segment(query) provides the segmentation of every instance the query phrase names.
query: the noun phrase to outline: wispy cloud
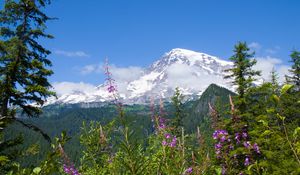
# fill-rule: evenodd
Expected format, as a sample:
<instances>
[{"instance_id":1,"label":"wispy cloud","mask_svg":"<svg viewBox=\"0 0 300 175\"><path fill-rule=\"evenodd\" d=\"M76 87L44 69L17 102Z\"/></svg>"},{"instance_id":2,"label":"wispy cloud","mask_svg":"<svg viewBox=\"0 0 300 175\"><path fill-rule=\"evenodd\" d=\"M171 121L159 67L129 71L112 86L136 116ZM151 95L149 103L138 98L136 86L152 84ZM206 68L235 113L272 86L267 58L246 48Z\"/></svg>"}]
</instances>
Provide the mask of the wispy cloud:
<instances>
[{"instance_id":1,"label":"wispy cloud","mask_svg":"<svg viewBox=\"0 0 300 175\"><path fill-rule=\"evenodd\" d=\"M261 44L260 44L257 42L253 42L249 44L248 47L253 50L258 51L262 48Z\"/></svg>"},{"instance_id":2,"label":"wispy cloud","mask_svg":"<svg viewBox=\"0 0 300 175\"><path fill-rule=\"evenodd\" d=\"M62 55L68 57L88 57L91 55L89 55L83 51L69 51L59 50L55 50L54 53L58 55Z\"/></svg>"}]
</instances>

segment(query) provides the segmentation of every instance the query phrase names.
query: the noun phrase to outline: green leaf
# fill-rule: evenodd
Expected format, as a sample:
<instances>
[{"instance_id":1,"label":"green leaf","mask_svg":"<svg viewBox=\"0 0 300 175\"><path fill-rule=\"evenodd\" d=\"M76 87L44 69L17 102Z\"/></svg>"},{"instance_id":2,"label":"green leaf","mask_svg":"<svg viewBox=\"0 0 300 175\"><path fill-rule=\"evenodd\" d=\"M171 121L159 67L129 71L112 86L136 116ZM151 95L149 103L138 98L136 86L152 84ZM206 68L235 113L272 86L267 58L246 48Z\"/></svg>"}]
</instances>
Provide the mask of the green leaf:
<instances>
[{"instance_id":1,"label":"green leaf","mask_svg":"<svg viewBox=\"0 0 300 175\"><path fill-rule=\"evenodd\" d=\"M274 108L270 108L266 110L268 114L271 114L275 112L275 109ZM279 99L278 96L277 98Z\"/></svg>"},{"instance_id":2,"label":"green leaf","mask_svg":"<svg viewBox=\"0 0 300 175\"><path fill-rule=\"evenodd\" d=\"M41 168L39 167L37 167L33 169L33 173L35 174L39 174L41 172Z\"/></svg>"},{"instance_id":3,"label":"green leaf","mask_svg":"<svg viewBox=\"0 0 300 175\"><path fill-rule=\"evenodd\" d=\"M298 127L294 130L293 137L296 138L297 136L297 135L300 131L300 127Z\"/></svg>"},{"instance_id":4,"label":"green leaf","mask_svg":"<svg viewBox=\"0 0 300 175\"><path fill-rule=\"evenodd\" d=\"M280 99L277 95L273 94L272 97L273 100L278 103L280 100Z\"/></svg>"},{"instance_id":5,"label":"green leaf","mask_svg":"<svg viewBox=\"0 0 300 175\"><path fill-rule=\"evenodd\" d=\"M281 94L285 94L289 89L293 87L294 86L290 84L286 84L282 87L281 92Z\"/></svg>"},{"instance_id":6,"label":"green leaf","mask_svg":"<svg viewBox=\"0 0 300 175\"><path fill-rule=\"evenodd\" d=\"M280 114L277 113L276 115L280 120L284 121L285 119L285 117L280 115Z\"/></svg>"},{"instance_id":7,"label":"green leaf","mask_svg":"<svg viewBox=\"0 0 300 175\"><path fill-rule=\"evenodd\" d=\"M215 169L217 175L221 175L222 171L222 168L218 167L219 168L215 168Z\"/></svg>"},{"instance_id":8,"label":"green leaf","mask_svg":"<svg viewBox=\"0 0 300 175\"><path fill-rule=\"evenodd\" d=\"M248 166L247 170L250 171L251 171L251 170L255 164L252 164Z\"/></svg>"},{"instance_id":9,"label":"green leaf","mask_svg":"<svg viewBox=\"0 0 300 175\"><path fill-rule=\"evenodd\" d=\"M265 130L262 134L262 136L267 136L271 134L272 132L269 130Z\"/></svg>"},{"instance_id":10,"label":"green leaf","mask_svg":"<svg viewBox=\"0 0 300 175\"><path fill-rule=\"evenodd\" d=\"M262 123L264 125L262 126L268 127L268 122L264 120L259 120L258 122Z\"/></svg>"},{"instance_id":11,"label":"green leaf","mask_svg":"<svg viewBox=\"0 0 300 175\"><path fill-rule=\"evenodd\" d=\"M10 162L9 161L8 157L4 156L0 156L0 164L2 165L6 163L6 162Z\"/></svg>"}]
</instances>

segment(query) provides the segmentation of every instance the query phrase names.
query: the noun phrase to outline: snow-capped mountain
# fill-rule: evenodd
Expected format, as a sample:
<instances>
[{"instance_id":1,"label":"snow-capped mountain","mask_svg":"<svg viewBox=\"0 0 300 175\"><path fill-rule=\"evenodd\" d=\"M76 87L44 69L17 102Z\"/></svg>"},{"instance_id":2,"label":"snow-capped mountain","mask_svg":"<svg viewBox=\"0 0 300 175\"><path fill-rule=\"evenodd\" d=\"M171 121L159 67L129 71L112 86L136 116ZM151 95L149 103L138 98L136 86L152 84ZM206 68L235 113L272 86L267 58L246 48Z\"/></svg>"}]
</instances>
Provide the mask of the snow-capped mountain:
<instances>
[{"instance_id":1,"label":"snow-capped mountain","mask_svg":"<svg viewBox=\"0 0 300 175\"><path fill-rule=\"evenodd\" d=\"M169 99L174 93L175 88L178 87L184 95L191 98L196 96L200 96L203 91L211 84L214 83L227 88L229 85L228 81L224 80L224 70L229 68L232 66L232 62L222 60L214 56L189 50L176 48L166 53L149 67L144 69L141 75L137 78L125 84L126 88L119 94L124 103L142 103L149 102L151 98L158 99ZM90 92L78 91L67 94L63 94L56 99L53 98L48 100L47 104L62 103L78 103L101 102L112 100L112 96L107 90L104 84L96 86L95 90Z\"/></svg>"}]
</instances>

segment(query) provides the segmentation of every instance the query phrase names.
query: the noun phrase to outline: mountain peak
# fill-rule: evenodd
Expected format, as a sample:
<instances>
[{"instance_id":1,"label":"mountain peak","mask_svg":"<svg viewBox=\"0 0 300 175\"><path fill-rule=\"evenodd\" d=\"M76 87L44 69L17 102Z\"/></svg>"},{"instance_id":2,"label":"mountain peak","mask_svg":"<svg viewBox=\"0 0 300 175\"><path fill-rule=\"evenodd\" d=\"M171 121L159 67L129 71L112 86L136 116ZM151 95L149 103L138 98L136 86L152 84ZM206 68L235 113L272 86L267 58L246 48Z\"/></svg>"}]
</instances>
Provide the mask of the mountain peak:
<instances>
[{"instance_id":1,"label":"mountain peak","mask_svg":"<svg viewBox=\"0 0 300 175\"><path fill-rule=\"evenodd\" d=\"M224 70L229 68L232 66L232 62L222 60L214 56L199 52L180 48L174 48L165 54L147 69L144 69L143 73L138 77L121 85L123 88L119 92L125 103L144 103L148 101L152 98L161 99L159 98L168 99L174 94L174 88L179 87L184 95L192 98L201 95L208 86L213 83L226 87L227 85L226 81L223 79L224 75ZM99 85L94 93L85 93L65 94L58 99L53 101L54 102L70 103L87 102L107 101L111 99L108 92L106 90L105 86Z\"/></svg>"},{"instance_id":2,"label":"mountain peak","mask_svg":"<svg viewBox=\"0 0 300 175\"><path fill-rule=\"evenodd\" d=\"M175 48L173 49L168 52L167 51L167 55L181 55L179 54L183 55L186 55L198 53L198 52L193 51L191 50L180 48Z\"/></svg>"}]
</instances>

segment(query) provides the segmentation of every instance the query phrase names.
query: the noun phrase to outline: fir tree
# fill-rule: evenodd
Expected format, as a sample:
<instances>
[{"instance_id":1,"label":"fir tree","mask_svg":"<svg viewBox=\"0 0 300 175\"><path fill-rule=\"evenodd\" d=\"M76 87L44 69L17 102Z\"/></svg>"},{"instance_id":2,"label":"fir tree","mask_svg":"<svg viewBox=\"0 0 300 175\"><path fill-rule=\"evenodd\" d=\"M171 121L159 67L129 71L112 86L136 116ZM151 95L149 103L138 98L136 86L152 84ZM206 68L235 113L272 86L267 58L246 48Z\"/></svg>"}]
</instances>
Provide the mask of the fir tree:
<instances>
[{"instance_id":1,"label":"fir tree","mask_svg":"<svg viewBox=\"0 0 300 175\"><path fill-rule=\"evenodd\" d=\"M15 120L13 108L17 107L21 108L24 113L30 116L33 116L41 112L38 105L43 105L47 97L54 95L54 93L49 90L51 86L47 79L53 72L47 67L51 66L51 61L47 58L50 53L50 51L43 47L38 41L42 38L54 38L50 35L45 33L46 26L45 24L50 18L41 10L51 1L45 0L21 0L17 1L13 0L6 0L4 8L0 13L0 75L0 102L1 108L0 113L2 117L6 117L6 119ZM30 104L36 104L34 106Z\"/></svg>"},{"instance_id":2,"label":"fir tree","mask_svg":"<svg viewBox=\"0 0 300 175\"><path fill-rule=\"evenodd\" d=\"M245 42L239 42L239 43L235 45L234 54L230 59L234 63L233 68L225 70L225 72L231 73L223 78L229 79L227 78L233 78L232 84L237 86L238 98L238 108L241 113L245 112L246 104L245 99L245 95L247 91L252 85L252 84L255 79L255 75L256 76L260 75L260 71L256 71L251 68L256 64L256 60L254 59L250 59L254 57L254 53L250 53L249 50L250 50Z\"/></svg>"},{"instance_id":3,"label":"fir tree","mask_svg":"<svg viewBox=\"0 0 300 175\"><path fill-rule=\"evenodd\" d=\"M294 85L296 90L299 91L300 89L300 52L299 52L295 50L291 53L290 58L291 56L291 62L294 64L290 67L292 68L288 71L291 73L291 76L287 76L287 82Z\"/></svg>"}]
</instances>

